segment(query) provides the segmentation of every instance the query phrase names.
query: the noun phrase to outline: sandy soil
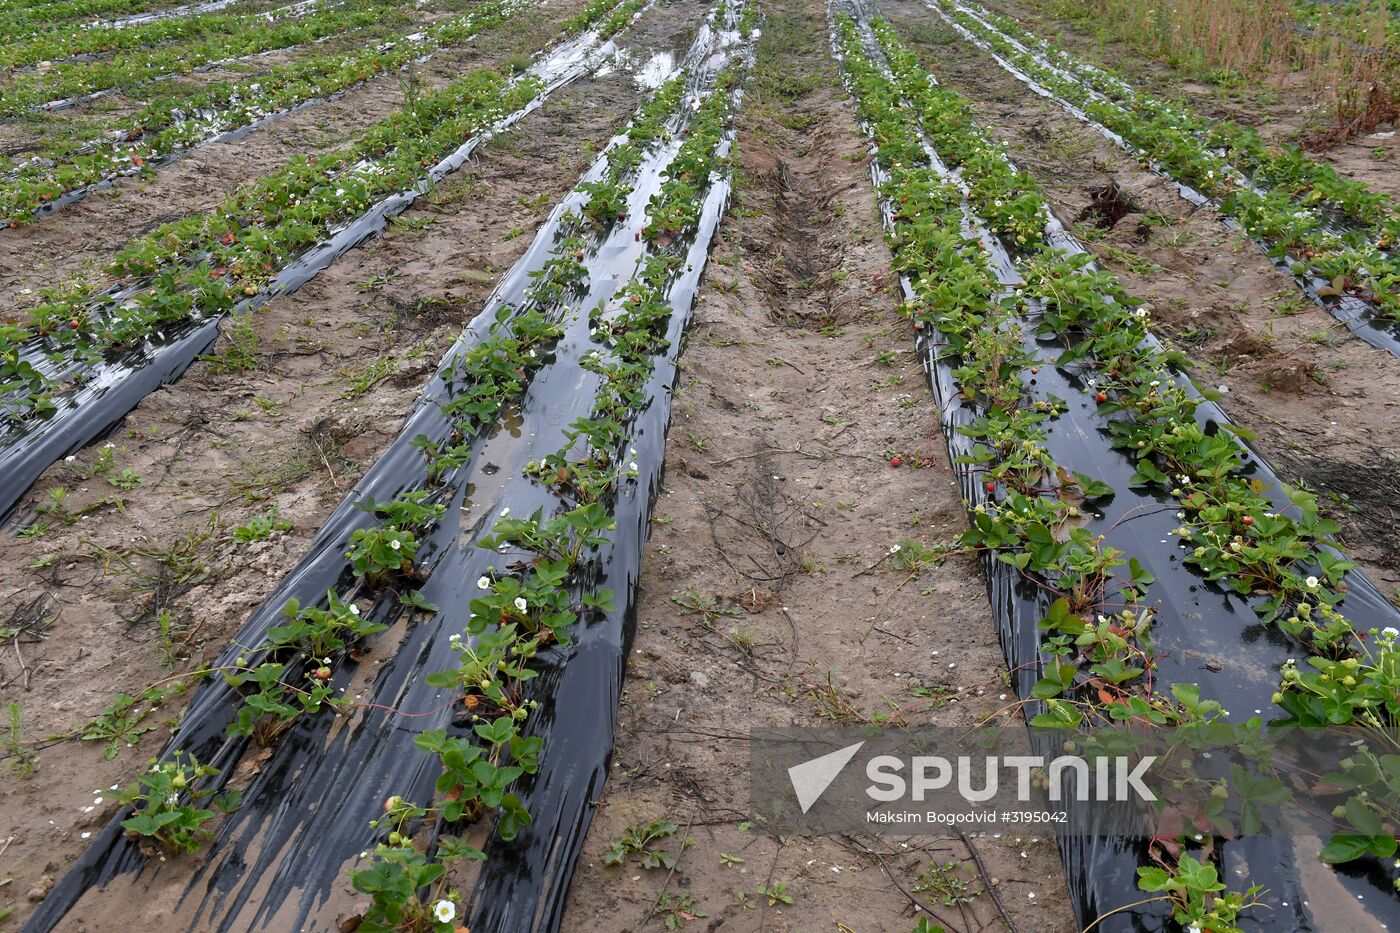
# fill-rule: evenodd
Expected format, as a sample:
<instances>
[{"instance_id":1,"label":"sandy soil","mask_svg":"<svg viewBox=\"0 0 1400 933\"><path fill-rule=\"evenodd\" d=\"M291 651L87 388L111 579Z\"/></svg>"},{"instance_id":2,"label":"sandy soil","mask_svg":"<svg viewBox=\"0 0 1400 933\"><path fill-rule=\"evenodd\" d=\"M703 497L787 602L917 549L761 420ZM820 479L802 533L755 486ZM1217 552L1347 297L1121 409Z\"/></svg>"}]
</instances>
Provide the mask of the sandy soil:
<instances>
[{"instance_id":1,"label":"sandy soil","mask_svg":"<svg viewBox=\"0 0 1400 933\"><path fill-rule=\"evenodd\" d=\"M1344 327L1314 304L1253 245L1226 230L1217 212L1193 208L1160 178L1144 170L1095 131L1029 91L977 49L962 41L915 0L889 0L882 8L938 79L971 100L982 124L1012 147L1012 158L1042 184L1059 218L1076 229L1132 294L1150 303L1159 332L1175 339L1193 361L1192 375L1202 387L1226 391L1221 403L1234 420L1257 434L1257 447L1286 480L1309 484L1343 527L1343 539L1360 563L1389 596L1400 583L1400 471L1400 460L1388 439L1400 436L1400 361L1351 337ZM1084 212L1098 191L1116 184L1128 201L1126 213L1105 230Z\"/></svg>"},{"instance_id":2,"label":"sandy soil","mask_svg":"<svg viewBox=\"0 0 1400 933\"><path fill-rule=\"evenodd\" d=\"M48 470L27 501L41 505L62 487L73 524L42 518L49 532L0 547L0 602L0 630L10 632L0 663L0 703L18 702L27 742L81 728L123 692L134 694L173 673L162 662L172 657L175 676L214 656L301 552L361 471L393 439L418 390L464 323L476 314L497 277L524 251L536 226L636 106L642 91L630 73L622 70L566 88L508 134L487 145L467 169L450 179L386 235L354 251L296 294L275 300L254 316L256 369L229 373L210 363L198 364L179 382L148 397L113 438L114 474L130 468L141 483L123 493L92 471L101 446ZM20 921L85 844L82 834L98 828L117 809L109 793L95 806L92 791L130 782L164 741L181 702L175 697L146 718L133 746L106 760L103 741L44 743L34 777L11 776L12 757L0 762L0 883L0 902ZM623 43L637 61L686 41L705 7L682 0L660 6L635 26ZM234 543L233 530L271 507L295 524L288 534L248 546ZM171 614L171 635L164 645L155 618L161 607ZM227 333L215 353L228 352Z\"/></svg>"},{"instance_id":3,"label":"sandy soil","mask_svg":"<svg viewBox=\"0 0 1400 933\"><path fill-rule=\"evenodd\" d=\"M112 188L94 193L33 224L14 230L0 229L0 306L17 309L37 300L38 288L97 267L133 238L187 214L210 209L242 183L283 167L291 156L323 153L353 140L360 132L403 105L402 75L394 74L375 79L337 97L277 119L239 140L203 146L162 169L151 179L125 178ZM473 69L499 67L543 47L567 17L583 5L584 0L561 0L531 9L460 47L441 52L415 72L423 94Z\"/></svg>"},{"instance_id":4,"label":"sandy soil","mask_svg":"<svg viewBox=\"0 0 1400 933\"><path fill-rule=\"evenodd\" d=\"M926 911L950 930L1074 931L1055 840L1043 837L771 837L749 823L749 730L782 725L963 726L1010 712L1005 664L977 564L959 555L913 575L891 569L889 547L906 538L946 543L966 522L907 323L899 316L867 171L868 156L829 52L821 0L770 0L758 65L741 115L738 183L683 355L667 449L668 468L647 551L612 772L576 872L563 928L594 933L679 928L907 933ZM181 701L170 697L115 741L44 740L82 730L117 696L178 675L214 655L303 550L362 469L392 440L421 383L546 213L641 98L632 76L619 71L565 89L377 239L222 337L214 358L142 403L111 440L47 471L20 514L39 528L0 550L0 707L16 702L20 740L40 743L36 774L26 778L0 730L0 906L22 920L117 806L106 789L128 783L165 739ZM1224 405L1284 475L1319 490L1363 566L1391 593L1400 582L1399 362L1352 339L1258 252L1056 107L1037 99L913 0L887 0L883 9L941 80L971 98L982 120L1044 186L1062 220L1074 226L1192 357L1200 384L1225 391ZM0 296L75 273L161 220L213 204L243 178L340 141L402 100L397 78L384 79L227 146L207 147L146 183L124 184L0 242ZM469 67L502 63L539 43L581 2L567 0L423 70L434 85ZM625 37L633 62L685 43L705 8L698 0L666 0ZM666 818L679 829L659 847L679 860L674 871L604 866L606 852L631 827ZM273 506L293 528L262 543L237 544L232 532ZM1098 226L1083 211L1103 189L1121 192L1123 215ZM1273 104L1221 98L1205 89L1199 99L1262 120ZM239 348L253 363L231 367Z\"/></svg>"},{"instance_id":5,"label":"sandy soil","mask_svg":"<svg viewBox=\"0 0 1400 933\"><path fill-rule=\"evenodd\" d=\"M896 314L887 250L881 245L865 151L827 49L822 4L808 0L785 0L769 7L758 72L741 116L739 193L714 258L684 354L667 448L667 476L643 570L637 632L629 665L612 771L572 886L565 931L659 930L666 916L695 916L683 929L907 931L916 924L915 904L933 909L949 930L1005 929L993 898L1000 899L1018 930L1074 930L1054 840L987 836L973 839L983 872L959 837L777 838L748 825L748 730L781 725L888 723L967 725L1005 705L1005 665L977 566L959 557L910 579L882 559L900 539L943 540L964 526L963 509L907 325ZM604 866L602 857L627 828L663 818L682 828L660 848L680 858L675 872ZM919 874L936 862L968 886L967 902L953 905L924 889ZM785 883L790 905L760 894Z\"/></svg>"}]
</instances>

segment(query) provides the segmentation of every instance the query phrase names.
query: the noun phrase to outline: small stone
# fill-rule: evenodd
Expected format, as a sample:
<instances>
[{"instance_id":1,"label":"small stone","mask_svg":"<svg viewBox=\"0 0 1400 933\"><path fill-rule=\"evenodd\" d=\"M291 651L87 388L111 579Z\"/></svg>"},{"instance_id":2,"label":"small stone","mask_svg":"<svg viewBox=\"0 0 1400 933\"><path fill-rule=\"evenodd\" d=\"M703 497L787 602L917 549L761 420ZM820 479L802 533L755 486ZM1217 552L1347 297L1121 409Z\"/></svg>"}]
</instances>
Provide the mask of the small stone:
<instances>
[{"instance_id":1,"label":"small stone","mask_svg":"<svg viewBox=\"0 0 1400 933\"><path fill-rule=\"evenodd\" d=\"M27 898L30 902L37 903L43 901L51 891L55 882L53 876L47 874L42 875L37 884L30 889L27 893Z\"/></svg>"},{"instance_id":2,"label":"small stone","mask_svg":"<svg viewBox=\"0 0 1400 933\"><path fill-rule=\"evenodd\" d=\"M709 683L709 678L705 673L697 670L690 673L689 678L697 687L704 688L708 687Z\"/></svg>"}]
</instances>

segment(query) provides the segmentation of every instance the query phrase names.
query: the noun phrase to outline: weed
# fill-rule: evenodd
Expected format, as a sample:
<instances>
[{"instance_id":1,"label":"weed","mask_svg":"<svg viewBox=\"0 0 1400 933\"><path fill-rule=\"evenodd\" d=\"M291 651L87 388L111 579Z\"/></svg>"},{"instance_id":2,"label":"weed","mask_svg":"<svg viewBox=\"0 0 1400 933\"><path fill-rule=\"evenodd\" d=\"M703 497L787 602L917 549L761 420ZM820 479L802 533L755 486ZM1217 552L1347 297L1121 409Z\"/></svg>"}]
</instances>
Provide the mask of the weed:
<instances>
[{"instance_id":1,"label":"weed","mask_svg":"<svg viewBox=\"0 0 1400 933\"><path fill-rule=\"evenodd\" d=\"M951 860L941 865L932 861L915 876L912 887L914 892L931 894L946 906L957 906L972 903L982 892L982 888L965 877L963 867L959 861Z\"/></svg>"},{"instance_id":2,"label":"weed","mask_svg":"<svg viewBox=\"0 0 1400 933\"><path fill-rule=\"evenodd\" d=\"M115 458L116 452L115 445L109 442L100 448L91 469L92 475L108 475L115 467Z\"/></svg>"},{"instance_id":3,"label":"weed","mask_svg":"<svg viewBox=\"0 0 1400 933\"><path fill-rule=\"evenodd\" d=\"M410 231L420 231L438 222L436 218L428 217L411 217L400 214L389 219L390 225L398 229Z\"/></svg>"},{"instance_id":4,"label":"weed","mask_svg":"<svg viewBox=\"0 0 1400 933\"><path fill-rule=\"evenodd\" d=\"M670 892L663 892L652 911L652 916L661 915L666 930L675 930L681 928L684 924L697 919L708 918L707 914L696 905L690 892L681 890L674 895Z\"/></svg>"},{"instance_id":5,"label":"weed","mask_svg":"<svg viewBox=\"0 0 1400 933\"><path fill-rule=\"evenodd\" d=\"M259 356L260 336L253 320L252 313L234 316L221 330L226 343L220 353L200 358L207 363L212 374L245 373L262 369L262 362Z\"/></svg>"},{"instance_id":6,"label":"weed","mask_svg":"<svg viewBox=\"0 0 1400 933\"><path fill-rule=\"evenodd\" d=\"M926 546L918 540L906 538L890 548L891 563L894 569L916 574L941 562L955 548L945 545Z\"/></svg>"},{"instance_id":7,"label":"weed","mask_svg":"<svg viewBox=\"0 0 1400 933\"><path fill-rule=\"evenodd\" d=\"M825 685L808 688L808 696L814 702L821 717L837 723L866 722L868 718L852 704L845 689L835 684L835 671L828 671Z\"/></svg>"},{"instance_id":8,"label":"weed","mask_svg":"<svg viewBox=\"0 0 1400 933\"><path fill-rule=\"evenodd\" d=\"M25 745L23 737L22 708L18 701L10 701L7 708L8 714L8 722L3 739L0 743L6 757L11 759L8 768L11 775L18 778L26 778L33 775L37 770L39 757L37 753Z\"/></svg>"},{"instance_id":9,"label":"weed","mask_svg":"<svg viewBox=\"0 0 1400 933\"><path fill-rule=\"evenodd\" d=\"M623 865L629 856L635 856L644 869L673 868L676 863L675 857L667 853L655 850L654 845L674 835L678 829L676 824L668 820L659 820L648 824L628 827L624 835L613 840L610 848L603 858L604 865L611 867Z\"/></svg>"},{"instance_id":10,"label":"weed","mask_svg":"<svg viewBox=\"0 0 1400 933\"><path fill-rule=\"evenodd\" d=\"M756 649L760 644L758 633L752 628L745 626L735 626L730 629L727 637L731 645L746 657L752 657Z\"/></svg>"},{"instance_id":11,"label":"weed","mask_svg":"<svg viewBox=\"0 0 1400 933\"><path fill-rule=\"evenodd\" d=\"M148 722L149 718L167 698L186 689L186 681L182 680L168 687L151 687L138 696L120 694L100 713L78 731L79 738L88 741L102 741L107 743L104 753L105 758L114 759L123 747L133 747L139 742L140 736L157 728L156 724Z\"/></svg>"},{"instance_id":12,"label":"weed","mask_svg":"<svg viewBox=\"0 0 1400 933\"><path fill-rule=\"evenodd\" d=\"M387 285L391 283L398 277L398 273L389 273L385 274L375 274L356 285L361 291L368 292L373 292L381 290Z\"/></svg>"},{"instance_id":13,"label":"weed","mask_svg":"<svg viewBox=\"0 0 1400 933\"><path fill-rule=\"evenodd\" d=\"M671 596L671 602L681 610L683 614L698 614L702 616L702 622L705 628L713 630L720 619L726 616L741 616L741 610L734 606L724 607L713 597L703 595L691 585L679 596Z\"/></svg>"},{"instance_id":14,"label":"weed","mask_svg":"<svg viewBox=\"0 0 1400 933\"><path fill-rule=\"evenodd\" d=\"M397 368L397 362L394 357L388 356L376 360L358 371L347 373L348 384L341 394L342 399L352 400L361 397L374 386L393 375Z\"/></svg>"},{"instance_id":15,"label":"weed","mask_svg":"<svg viewBox=\"0 0 1400 933\"><path fill-rule=\"evenodd\" d=\"M108 484L124 492L130 492L143 482L139 474L127 467L119 473L107 477L106 480Z\"/></svg>"},{"instance_id":16,"label":"weed","mask_svg":"<svg viewBox=\"0 0 1400 933\"><path fill-rule=\"evenodd\" d=\"M780 881L767 885L757 886L756 893L763 897L767 898L768 906L772 907L779 904L790 905L794 904L794 898L787 893L788 883Z\"/></svg>"},{"instance_id":17,"label":"weed","mask_svg":"<svg viewBox=\"0 0 1400 933\"><path fill-rule=\"evenodd\" d=\"M234 539L239 543L244 544L266 540L291 530L293 523L290 519L278 519L278 510L271 506L264 514L253 516L247 524L235 528L233 532Z\"/></svg>"}]
</instances>

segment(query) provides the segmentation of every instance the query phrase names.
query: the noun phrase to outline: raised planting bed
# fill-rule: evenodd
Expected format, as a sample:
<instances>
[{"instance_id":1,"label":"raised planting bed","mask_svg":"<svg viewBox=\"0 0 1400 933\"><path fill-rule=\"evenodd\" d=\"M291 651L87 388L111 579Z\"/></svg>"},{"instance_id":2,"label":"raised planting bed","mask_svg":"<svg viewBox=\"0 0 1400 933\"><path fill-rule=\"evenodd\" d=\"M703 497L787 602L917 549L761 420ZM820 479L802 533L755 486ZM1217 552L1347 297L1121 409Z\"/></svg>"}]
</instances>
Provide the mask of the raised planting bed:
<instances>
[{"instance_id":1,"label":"raised planting bed","mask_svg":"<svg viewBox=\"0 0 1400 933\"><path fill-rule=\"evenodd\" d=\"M485 31L500 27L528 7L522 2L488 0L425 30L374 44L353 52L316 55L240 81L218 83L190 96L157 99L116 124L77 131L19 163L0 180L0 211L13 229L47 216L97 190L126 177L153 177L157 170L203 145L237 140L277 119L338 96L374 78L428 61L436 52L465 44Z\"/></svg>"},{"instance_id":2,"label":"raised planting bed","mask_svg":"<svg viewBox=\"0 0 1400 933\"><path fill-rule=\"evenodd\" d=\"M0 516L8 513L44 467L97 438L155 388L178 377L215 340L220 320L229 313L245 313L275 295L294 291L338 257L376 232L447 173L457 169L486 139L534 111L553 91L597 66L614 48L596 29L576 25L574 35L515 79L491 70L470 73L376 124L355 143L308 161L302 158L234 193L213 211L165 225L122 250L103 278L48 296L53 300L34 310L30 325L0 328L0 368L7 418L0 430ZM626 23L636 15L642 0L625 0L592 18L608 29L619 12Z\"/></svg>"},{"instance_id":3,"label":"raised planting bed","mask_svg":"<svg viewBox=\"0 0 1400 933\"><path fill-rule=\"evenodd\" d=\"M1309 159L1295 147L1266 144L1254 130L1225 121L1210 120L1137 91L1114 74L1083 62L1028 32L1014 22L958 0L925 0L926 4L963 37L992 56L999 65L1039 95L1052 100L1140 159L1146 167L1171 180L1185 200L1218 209L1228 224L1244 233L1294 276L1300 287L1362 340L1400 356L1400 262L1394 250L1400 238L1400 218L1390 196L1339 176L1332 167Z\"/></svg>"},{"instance_id":4,"label":"raised planting bed","mask_svg":"<svg viewBox=\"0 0 1400 933\"><path fill-rule=\"evenodd\" d=\"M358 930L556 930L574 861L606 771L642 544L657 487L676 355L728 190L724 166L754 26L739 8L722 7L703 25L677 67L552 215L426 386L398 439L327 522L306 555L204 676L176 736L88 852L29 922L38 931L66 922L97 922L125 892L154 885L180 899L186 924L255 929L272 922L319 928L358 918ZM155 825L160 813L195 813L200 800L223 799L229 815L197 819L193 847ZM142 853L208 848L193 874ZM659 239L641 235L653 218L675 215L682 200L693 219ZM224 798L231 785L244 785L241 802Z\"/></svg>"},{"instance_id":5,"label":"raised planting bed","mask_svg":"<svg viewBox=\"0 0 1400 933\"><path fill-rule=\"evenodd\" d=\"M982 556L1014 683L1033 725L1068 728L1121 725L1144 729L1255 722L1372 724L1394 715L1395 695L1386 689L1400 614L1340 552L1313 496L1284 485L1215 404L1202 396L1177 369L1178 356L1151 336L1149 311L1126 294L1061 227L1036 187L977 126L965 101L936 84L889 28L852 2L837 23L836 42L876 153L876 180L885 199L889 237L973 524L960 543ZM1163 820L1153 838L1069 833L1060 840L1072 900L1082 925L1108 929L1327 929L1321 891L1339 885L1378 923L1393 923L1400 911L1394 892L1393 835L1352 844L1365 827L1339 815L1331 842L1227 835L1187 815L1179 824ZM1302 655L1316 671L1353 670L1347 701L1326 703L1291 659Z\"/></svg>"}]
</instances>

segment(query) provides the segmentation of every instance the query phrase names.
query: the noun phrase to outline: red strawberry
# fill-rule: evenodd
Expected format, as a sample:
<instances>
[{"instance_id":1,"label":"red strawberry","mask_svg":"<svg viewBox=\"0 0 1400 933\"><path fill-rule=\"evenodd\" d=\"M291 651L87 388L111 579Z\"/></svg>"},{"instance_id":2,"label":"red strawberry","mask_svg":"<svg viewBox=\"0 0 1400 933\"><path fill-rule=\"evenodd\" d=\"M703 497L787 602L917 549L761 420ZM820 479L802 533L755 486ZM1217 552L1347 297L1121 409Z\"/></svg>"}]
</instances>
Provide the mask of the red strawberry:
<instances>
[{"instance_id":1,"label":"red strawberry","mask_svg":"<svg viewBox=\"0 0 1400 933\"><path fill-rule=\"evenodd\" d=\"M897 456L890 459L890 463L891 467L895 468L899 467L902 463L902 459Z\"/></svg>"},{"instance_id":2,"label":"red strawberry","mask_svg":"<svg viewBox=\"0 0 1400 933\"><path fill-rule=\"evenodd\" d=\"M1107 394L1101 391L1097 393L1095 397L1097 402L1101 403L1105 403L1108 399Z\"/></svg>"}]
</instances>

